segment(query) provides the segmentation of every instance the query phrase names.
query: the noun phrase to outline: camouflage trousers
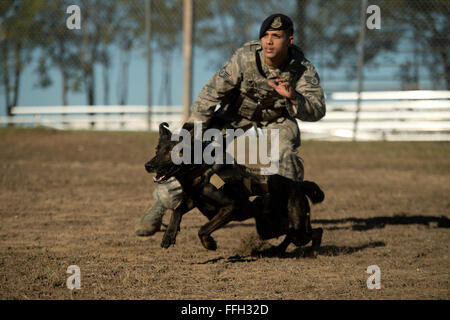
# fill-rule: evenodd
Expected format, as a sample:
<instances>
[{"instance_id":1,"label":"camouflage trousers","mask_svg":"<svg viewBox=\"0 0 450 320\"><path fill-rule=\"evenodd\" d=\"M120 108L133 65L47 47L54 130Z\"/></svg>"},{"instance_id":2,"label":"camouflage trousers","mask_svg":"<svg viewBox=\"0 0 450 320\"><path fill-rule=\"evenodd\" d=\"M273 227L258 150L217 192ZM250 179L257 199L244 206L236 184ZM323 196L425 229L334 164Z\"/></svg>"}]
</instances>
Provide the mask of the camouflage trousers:
<instances>
[{"instance_id":1,"label":"camouflage trousers","mask_svg":"<svg viewBox=\"0 0 450 320\"><path fill-rule=\"evenodd\" d=\"M301 137L300 136L300 131L296 120L291 118L282 117L270 122L261 122L256 125L262 129L266 129L269 136L274 129L278 130L279 138L277 142L279 151L278 158L278 166L277 174L297 182L303 181L304 177L304 171L303 160L297 154L297 150L300 146ZM241 121L231 123L231 127L235 129L241 128L245 130L253 126L253 123L245 119L239 120ZM275 155L271 155L272 159Z\"/></svg>"},{"instance_id":2,"label":"camouflage trousers","mask_svg":"<svg viewBox=\"0 0 450 320\"><path fill-rule=\"evenodd\" d=\"M158 185L153 193L153 196L156 201L152 207L144 216L141 220L141 222L152 222L156 221L160 223L161 222L165 212L168 209L175 209L180 203L182 199L183 195L183 190L181 185L175 177L172 177L165 182Z\"/></svg>"},{"instance_id":3,"label":"camouflage trousers","mask_svg":"<svg viewBox=\"0 0 450 320\"><path fill-rule=\"evenodd\" d=\"M181 185L175 177L171 177L164 183L158 185L153 194L154 198L166 209L174 209L178 206L182 199L183 191Z\"/></svg>"}]
</instances>

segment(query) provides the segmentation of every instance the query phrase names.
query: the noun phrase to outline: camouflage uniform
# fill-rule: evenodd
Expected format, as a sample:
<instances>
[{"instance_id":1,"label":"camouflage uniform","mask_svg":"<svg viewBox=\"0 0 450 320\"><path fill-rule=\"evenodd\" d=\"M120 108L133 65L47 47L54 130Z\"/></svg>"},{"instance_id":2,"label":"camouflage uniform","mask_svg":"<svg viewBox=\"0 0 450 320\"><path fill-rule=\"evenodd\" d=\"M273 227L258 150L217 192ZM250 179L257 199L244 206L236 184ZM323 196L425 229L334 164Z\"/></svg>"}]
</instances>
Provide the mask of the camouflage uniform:
<instances>
[{"instance_id":1,"label":"camouflage uniform","mask_svg":"<svg viewBox=\"0 0 450 320\"><path fill-rule=\"evenodd\" d=\"M300 133L297 123L296 118L305 121L319 121L325 114L325 100L319 77L314 67L303 55L302 51L297 46L291 46L285 64L279 69L270 67L265 63L264 54L260 41L252 41L247 43L237 51L222 69L218 71L202 90L193 106L192 115L189 121L201 121L205 122L211 118L218 104L223 104L228 95L236 95L235 99L230 105L226 115L229 119L229 127L236 128L247 128L254 124L262 128L279 130L279 169L278 174L295 181L302 181L304 176L302 160L297 156L296 151L301 144ZM293 106L290 100L279 95L273 88L268 85L268 81L275 82L274 72L289 82L296 92L298 104Z\"/></svg>"}]
</instances>

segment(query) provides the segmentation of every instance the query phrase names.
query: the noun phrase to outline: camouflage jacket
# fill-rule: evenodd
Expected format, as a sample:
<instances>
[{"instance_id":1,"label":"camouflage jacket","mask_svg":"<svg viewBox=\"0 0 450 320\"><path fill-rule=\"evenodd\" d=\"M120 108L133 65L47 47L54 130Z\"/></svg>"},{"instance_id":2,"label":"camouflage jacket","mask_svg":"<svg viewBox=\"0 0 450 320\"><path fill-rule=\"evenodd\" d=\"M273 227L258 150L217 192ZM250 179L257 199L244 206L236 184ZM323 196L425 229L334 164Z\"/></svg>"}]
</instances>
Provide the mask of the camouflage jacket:
<instances>
[{"instance_id":1,"label":"camouflage jacket","mask_svg":"<svg viewBox=\"0 0 450 320\"><path fill-rule=\"evenodd\" d=\"M203 88L193 106L190 121L205 121L211 118L218 104L224 105L224 101L229 100L230 96L236 96L232 103L234 105L233 112L240 117L253 121L269 121L287 115L305 121L318 121L324 116L326 111L324 94L320 84L320 79L312 63L307 60L300 49L295 46L290 46L287 62L279 69L271 69L264 61L264 55L260 41L252 41L239 48L222 69L217 72ZM298 104L294 105L287 99L279 95L273 88L268 85L268 81L275 79L273 72L288 80L297 93Z\"/></svg>"}]
</instances>

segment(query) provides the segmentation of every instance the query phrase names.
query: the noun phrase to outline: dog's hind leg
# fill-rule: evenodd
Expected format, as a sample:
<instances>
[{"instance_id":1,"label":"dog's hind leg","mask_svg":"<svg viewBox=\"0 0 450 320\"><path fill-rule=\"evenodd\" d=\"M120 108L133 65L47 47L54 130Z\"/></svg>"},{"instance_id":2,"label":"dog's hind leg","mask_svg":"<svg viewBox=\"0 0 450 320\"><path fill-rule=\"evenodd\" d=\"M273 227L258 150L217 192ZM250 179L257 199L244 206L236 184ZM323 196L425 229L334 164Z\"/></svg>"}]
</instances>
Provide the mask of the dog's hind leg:
<instances>
[{"instance_id":1,"label":"dog's hind leg","mask_svg":"<svg viewBox=\"0 0 450 320\"><path fill-rule=\"evenodd\" d=\"M275 246L271 246L270 248L266 249L261 252L264 256L272 257L275 256L279 256L286 252L286 250L290 243L292 243L292 238L290 235L286 235L284 239L279 245Z\"/></svg>"},{"instance_id":2,"label":"dog's hind leg","mask_svg":"<svg viewBox=\"0 0 450 320\"><path fill-rule=\"evenodd\" d=\"M314 255L317 255L319 249L321 244L323 232L323 229L321 228L314 228L316 229L312 229L312 243L311 250L312 250Z\"/></svg>"},{"instance_id":3,"label":"dog's hind leg","mask_svg":"<svg viewBox=\"0 0 450 320\"><path fill-rule=\"evenodd\" d=\"M200 239L203 246L208 250L217 250L217 244L215 240L211 237L211 233L219 229L228 223L233 220L234 205L227 205L227 206L220 208L217 214L207 223L200 228L198 235Z\"/></svg>"},{"instance_id":4,"label":"dog's hind leg","mask_svg":"<svg viewBox=\"0 0 450 320\"><path fill-rule=\"evenodd\" d=\"M289 245L292 241L292 237L291 239L290 235L286 235L285 239L277 246L276 246L274 250L278 253L284 253Z\"/></svg>"},{"instance_id":5,"label":"dog's hind leg","mask_svg":"<svg viewBox=\"0 0 450 320\"><path fill-rule=\"evenodd\" d=\"M316 229L312 229L311 233L312 243L311 247L308 248L305 252L305 256L314 258L317 257L319 249L321 244L323 232L323 228L314 228Z\"/></svg>"}]
</instances>

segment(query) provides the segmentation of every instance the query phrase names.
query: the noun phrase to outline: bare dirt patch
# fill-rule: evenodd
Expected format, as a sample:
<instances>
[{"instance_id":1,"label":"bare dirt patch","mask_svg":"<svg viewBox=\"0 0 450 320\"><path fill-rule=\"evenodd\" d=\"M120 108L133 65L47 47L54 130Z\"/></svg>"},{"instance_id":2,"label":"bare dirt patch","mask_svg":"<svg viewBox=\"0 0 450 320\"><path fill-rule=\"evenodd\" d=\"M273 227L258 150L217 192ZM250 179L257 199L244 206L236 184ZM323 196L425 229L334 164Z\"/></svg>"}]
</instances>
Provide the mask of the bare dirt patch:
<instances>
[{"instance_id":1,"label":"bare dirt patch","mask_svg":"<svg viewBox=\"0 0 450 320\"><path fill-rule=\"evenodd\" d=\"M185 216L175 246L165 250L160 247L162 232L145 239L134 236L135 225L153 203L152 193L155 187L151 176L144 171L144 163L153 156L157 136L145 133L63 132L47 130L0 129L0 299L450 299L450 237L449 226L450 204L450 143L394 143L384 142L358 143L304 142L300 152L305 161L306 179L316 181L326 193L325 202L312 208L313 226L324 228L323 244L317 259L303 258L303 248L289 247L285 256L269 257L259 253L282 239L263 242L257 238L253 220L231 224L213 234L220 248L214 252L207 252L201 245L197 236L198 228L208 220L195 210ZM69 291L66 286L66 268L77 264L81 270L81 290ZM381 290L368 290L366 268L377 264L381 270Z\"/></svg>"}]
</instances>

